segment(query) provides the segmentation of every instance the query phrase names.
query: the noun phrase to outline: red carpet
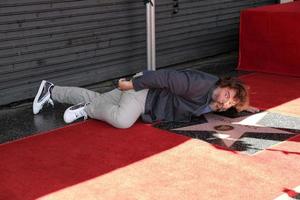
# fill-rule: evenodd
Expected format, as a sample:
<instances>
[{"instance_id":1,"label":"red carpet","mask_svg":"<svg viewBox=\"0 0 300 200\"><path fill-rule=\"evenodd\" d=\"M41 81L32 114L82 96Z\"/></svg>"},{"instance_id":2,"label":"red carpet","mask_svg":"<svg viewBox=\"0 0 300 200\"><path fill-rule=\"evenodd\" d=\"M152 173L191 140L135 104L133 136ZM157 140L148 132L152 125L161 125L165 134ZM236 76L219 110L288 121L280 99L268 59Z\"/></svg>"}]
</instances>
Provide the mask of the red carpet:
<instances>
[{"instance_id":1,"label":"red carpet","mask_svg":"<svg viewBox=\"0 0 300 200\"><path fill-rule=\"evenodd\" d=\"M186 200L201 199L260 200L273 199L283 194L292 195L299 195L293 189L300 185L300 135L299 135L252 156L242 154L212 145L201 140L191 139L154 128L148 125L137 123L132 128L124 130L114 128L104 123L92 120L87 121L10 143L0 145L0 200L67 199L85 200L96 199L110 200L143 199ZM300 117L300 78L259 73L241 76L243 80L250 85L252 104L261 108L296 116Z\"/></svg>"},{"instance_id":2,"label":"red carpet","mask_svg":"<svg viewBox=\"0 0 300 200\"><path fill-rule=\"evenodd\" d=\"M94 178L126 166L138 161L162 152L174 147L188 140L188 138L178 136L141 124L136 124L133 128L126 130L115 129L108 125L97 121L89 120L87 122L76 124L47 133L21 140L11 143L0 145L0 156L1 160L0 169L0 200L31 200L65 188Z\"/></svg>"},{"instance_id":3,"label":"red carpet","mask_svg":"<svg viewBox=\"0 0 300 200\"><path fill-rule=\"evenodd\" d=\"M272 199L300 185L300 137L295 138L253 156L243 155L214 146L203 141L188 138L163 131L138 123L128 130L119 130L97 121L90 120L84 122L18 141L0 146L1 163L0 168L0 199L10 200L55 199L73 199L84 200L95 199L99 200L154 199L186 200L201 199L237 199L261 200Z\"/></svg>"},{"instance_id":4,"label":"red carpet","mask_svg":"<svg viewBox=\"0 0 300 200\"><path fill-rule=\"evenodd\" d=\"M282 74L294 76L300 76L300 28L299 24L300 18L300 1L291 3L271 5L248 9L241 12L240 21L240 40L239 69L244 70L266 72Z\"/></svg>"},{"instance_id":5,"label":"red carpet","mask_svg":"<svg viewBox=\"0 0 300 200\"><path fill-rule=\"evenodd\" d=\"M250 97L252 105L264 110L269 110L280 113L293 116L300 117L300 78L288 76L262 73L255 73L251 74L242 76L242 80L248 85L250 86Z\"/></svg>"}]
</instances>

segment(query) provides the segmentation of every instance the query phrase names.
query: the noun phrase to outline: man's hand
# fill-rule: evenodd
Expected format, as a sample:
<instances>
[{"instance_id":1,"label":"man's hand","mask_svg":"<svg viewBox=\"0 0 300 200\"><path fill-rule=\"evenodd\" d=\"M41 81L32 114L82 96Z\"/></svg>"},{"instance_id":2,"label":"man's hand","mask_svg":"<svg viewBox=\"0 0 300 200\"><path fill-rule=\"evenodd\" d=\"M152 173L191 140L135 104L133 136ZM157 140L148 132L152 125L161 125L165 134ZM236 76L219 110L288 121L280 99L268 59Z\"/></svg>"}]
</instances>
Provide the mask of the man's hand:
<instances>
[{"instance_id":1,"label":"man's hand","mask_svg":"<svg viewBox=\"0 0 300 200\"><path fill-rule=\"evenodd\" d=\"M121 78L123 79L119 79L118 84L118 88L123 91L124 91L128 90L133 89L133 85L131 80L129 81L125 80L127 79Z\"/></svg>"},{"instance_id":2,"label":"man's hand","mask_svg":"<svg viewBox=\"0 0 300 200\"><path fill-rule=\"evenodd\" d=\"M253 113L256 113L260 111L258 108L250 106L248 106L248 107L243 110L246 111Z\"/></svg>"}]
</instances>

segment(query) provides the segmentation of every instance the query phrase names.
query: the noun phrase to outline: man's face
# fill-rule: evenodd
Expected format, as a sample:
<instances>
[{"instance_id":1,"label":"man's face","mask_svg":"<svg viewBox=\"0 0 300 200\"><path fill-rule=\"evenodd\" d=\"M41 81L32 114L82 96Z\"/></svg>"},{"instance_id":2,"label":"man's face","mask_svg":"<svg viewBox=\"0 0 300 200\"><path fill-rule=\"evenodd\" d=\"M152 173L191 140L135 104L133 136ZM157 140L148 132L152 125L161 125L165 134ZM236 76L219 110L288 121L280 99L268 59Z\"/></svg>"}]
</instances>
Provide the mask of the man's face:
<instances>
[{"instance_id":1,"label":"man's face","mask_svg":"<svg viewBox=\"0 0 300 200\"><path fill-rule=\"evenodd\" d=\"M222 87L217 87L213 92L212 96L212 100L215 102L216 106L216 110L219 111L224 111L228 109L233 106L234 106L238 103L236 99L234 98L236 94L236 90L226 87L220 88Z\"/></svg>"}]
</instances>

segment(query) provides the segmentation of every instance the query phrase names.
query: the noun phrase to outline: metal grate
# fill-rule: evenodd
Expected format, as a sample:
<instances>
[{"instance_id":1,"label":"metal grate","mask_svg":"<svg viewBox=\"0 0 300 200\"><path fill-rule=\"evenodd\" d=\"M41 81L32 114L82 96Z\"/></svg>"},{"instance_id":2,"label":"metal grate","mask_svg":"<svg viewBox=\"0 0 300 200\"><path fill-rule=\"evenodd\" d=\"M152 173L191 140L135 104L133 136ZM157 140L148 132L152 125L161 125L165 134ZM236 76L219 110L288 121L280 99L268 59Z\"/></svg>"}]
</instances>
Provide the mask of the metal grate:
<instances>
[{"instance_id":1,"label":"metal grate","mask_svg":"<svg viewBox=\"0 0 300 200\"><path fill-rule=\"evenodd\" d=\"M146 68L146 23L144 1L120 0L41 0L2 0L0 4L0 106L33 97L41 80L46 79L61 85L83 86L135 73ZM173 0L161 0L156 2L156 30L157 68L165 67L171 65L215 55L237 49L238 37L239 13L241 9L260 5L276 3L276 0L264 0L260 1L252 0L178 0L175 5Z\"/></svg>"}]
</instances>

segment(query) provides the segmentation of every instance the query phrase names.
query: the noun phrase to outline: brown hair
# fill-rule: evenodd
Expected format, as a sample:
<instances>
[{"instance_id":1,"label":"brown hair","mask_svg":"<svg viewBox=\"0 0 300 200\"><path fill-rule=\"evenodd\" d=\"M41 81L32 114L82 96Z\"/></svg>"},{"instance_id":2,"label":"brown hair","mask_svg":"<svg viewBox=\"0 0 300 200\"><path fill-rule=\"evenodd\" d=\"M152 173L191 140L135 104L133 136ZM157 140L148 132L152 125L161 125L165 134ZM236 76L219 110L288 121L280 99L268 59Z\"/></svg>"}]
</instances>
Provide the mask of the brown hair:
<instances>
[{"instance_id":1,"label":"brown hair","mask_svg":"<svg viewBox=\"0 0 300 200\"><path fill-rule=\"evenodd\" d=\"M249 87L245 85L242 81L236 78L230 77L224 77L226 78L221 78L216 85L222 88L227 87L235 90L236 92L235 98L238 102L234 107L238 110L236 111L241 111L246 107L249 105Z\"/></svg>"}]
</instances>

